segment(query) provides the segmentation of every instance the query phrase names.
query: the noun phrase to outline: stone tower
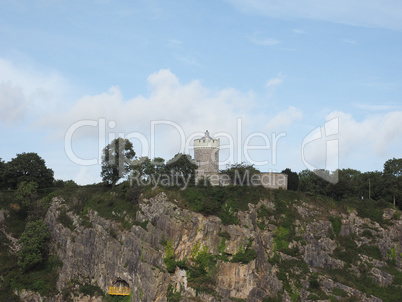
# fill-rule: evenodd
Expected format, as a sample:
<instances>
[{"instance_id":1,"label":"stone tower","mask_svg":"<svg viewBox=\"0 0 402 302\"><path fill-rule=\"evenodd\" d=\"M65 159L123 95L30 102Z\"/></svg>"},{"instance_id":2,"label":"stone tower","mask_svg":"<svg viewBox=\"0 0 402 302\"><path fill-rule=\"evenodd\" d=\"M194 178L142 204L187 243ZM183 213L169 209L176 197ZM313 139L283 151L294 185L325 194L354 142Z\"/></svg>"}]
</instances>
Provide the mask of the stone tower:
<instances>
[{"instance_id":1,"label":"stone tower","mask_svg":"<svg viewBox=\"0 0 402 302\"><path fill-rule=\"evenodd\" d=\"M219 157L220 139L213 139L209 134L208 129L202 138L194 140L194 159L197 166L198 166L197 173L199 175L210 173L219 173Z\"/></svg>"}]
</instances>

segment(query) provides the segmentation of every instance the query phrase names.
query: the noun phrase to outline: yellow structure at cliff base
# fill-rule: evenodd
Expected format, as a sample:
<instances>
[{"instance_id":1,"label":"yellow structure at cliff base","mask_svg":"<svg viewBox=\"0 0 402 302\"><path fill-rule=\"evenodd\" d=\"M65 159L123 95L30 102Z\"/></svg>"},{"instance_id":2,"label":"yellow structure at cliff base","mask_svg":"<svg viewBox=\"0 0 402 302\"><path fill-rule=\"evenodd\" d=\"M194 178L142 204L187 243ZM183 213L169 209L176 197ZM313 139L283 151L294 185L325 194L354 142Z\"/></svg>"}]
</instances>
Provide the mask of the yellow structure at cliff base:
<instances>
[{"instance_id":1,"label":"yellow structure at cliff base","mask_svg":"<svg viewBox=\"0 0 402 302\"><path fill-rule=\"evenodd\" d=\"M129 287L123 287L117 286L119 287L114 286L110 286L109 289L109 295L123 295L125 296L130 295L131 291Z\"/></svg>"}]
</instances>

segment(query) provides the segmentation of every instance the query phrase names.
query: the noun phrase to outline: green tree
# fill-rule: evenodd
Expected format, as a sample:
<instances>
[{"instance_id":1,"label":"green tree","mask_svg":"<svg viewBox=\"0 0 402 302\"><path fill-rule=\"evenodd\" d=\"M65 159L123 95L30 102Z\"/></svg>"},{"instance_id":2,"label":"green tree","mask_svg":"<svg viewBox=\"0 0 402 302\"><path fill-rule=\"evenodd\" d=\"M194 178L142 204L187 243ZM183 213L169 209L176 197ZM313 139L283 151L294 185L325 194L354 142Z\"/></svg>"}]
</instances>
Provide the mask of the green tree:
<instances>
[{"instance_id":1,"label":"green tree","mask_svg":"<svg viewBox=\"0 0 402 302\"><path fill-rule=\"evenodd\" d=\"M189 185L195 185L195 170L198 168L191 156L186 154L178 153L171 159L166 163L165 168L165 172L172 176L171 184L182 186L188 182Z\"/></svg>"},{"instance_id":2,"label":"green tree","mask_svg":"<svg viewBox=\"0 0 402 302\"><path fill-rule=\"evenodd\" d=\"M299 181L299 177L297 173L296 172L292 172L291 169L287 168L281 172L288 175L288 190L298 191Z\"/></svg>"},{"instance_id":3,"label":"green tree","mask_svg":"<svg viewBox=\"0 0 402 302\"><path fill-rule=\"evenodd\" d=\"M25 227L25 229L20 238L19 242L21 245L18 255L19 257L18 264L23 270L27 271L34 268L40 267L44 262L46 258L47 254L47 244L50 238L50 234L48 228L43 220L39 218L39 220L28 222Z\"/></svg>"},{"instance_id":4,"label":"green tree","mask_svg":"<svg viewBox=\"0 0 402 302\"><path fill-rule=\"evenodd\" d=\"M7 187L6 184L5 179L6 165L4 161L0 158L0 189L3 189Z\"/></svg>"},{"instance_id":5,"label":"green tree","mask_svg":"<svg viewBox=\"0 0 402 302\"><path fill-rule=\"evenodd\" d=\"M370 171L361 174L360 179L358 183L359 192L361 196L365 198L369 198L374 200L378 200L385 197L385 183L383 173L379 171Z\"/></svg>"},{"instance_id":6,"label":"green tree","mask_svg":"<svg viewBox=\"0 0 402 302\"><path fill-rule=\"evenodd\" d=\"M132 161L131 170L135 173L136 173L135 177L140 177L148 183L149 182L150 183L158 179L158 175L160 175L164 173L165 167L164 159L159 157L157 157L152 160L145 156Z\"/></svg>"},{"instance_id":7,"label":"green tree","mask_svg":"<svg viewBox=\"0 0 402 302\"><path fill-rule=\"evenodd\" d=\"M157 157L153 159L151 163L152 165L152 173L154 173L156 175L160 175L164 173L165 169L165 161L164 159L160 157Z\"/></svg>"},{"instance_id":8,"label":"green tree","mask_svg":"<svg viewBox=\"0 0 402 302\"><path fill-rule=\"evenodd\" d=\"M71 188L78 187L78 183L77 185L73 180L66 180L68 181L60 180L55 180L54 185L59 188Z\"/></svg>"},{"instance_id":9,"label":"green tree","mask_svg":"<svg viewBox=\"0 0 402 302\"><path fill-rule=\"evenodd\" d=\"M317 195L327 195L327 189L329 182L327 181L323 178L317 175L316 171L304 170L299 173L299 190L308 194L316 196ZM319 171L320 175L324 175L323 174L329 175L329 171L321 170Z\"/></svg>"},{"instance_id":10,"label":"green tree","mask_svg":"<svg viewBox=\"0 0 402 302\"><path fill-rule=\"evenodd\" d=\"M18 184L17 189L15 193L15 198L18 202L22 208L26 210L33 204L37 197L37 191L38 185L36 182L32 181L28 182L27 181L23 181Z\"/></svg>"},{"instance_id":11,"label":"green tree","mask_svg":"<svg viewBox=\"0 0 402 302\"><path fill-rule=\"evenodd\" d=\"M341 169L337 170L338 176L338 181L335 183L329 183L327 187L327 194L337 200L341 200L342 198L351 197L358 197L358 198L362 196L361 192L359 188L359 184L361 180L361 172L353 169Z\"/></svg>"},{"instance_id":12,"label":"green tree","mask_svg":"<svg viewBox=\"0 0 402 302\"><path fill-rule=\"evenodd\" d=\"M135 155L132 143L128 139L118 138L114 140L103 149L102 162L102 168L101 173L102 179L106 184L110 184L113 186L122 178L128 175L130 170L131 162Z\"/></svg>"},{"instance_id":13,"label":"green tree","mask_svg":"<svg viewBox=\"0 0 402 302\"><path fill-rule=\"evenodd\" d=\"M253 167L255 166L243 163L239 163L241 164L234 164L230 166L228 166L225 170L221 170L220 173L223 174L227 175L230 179L231 184L236 185L251 185L252 183L252 178L254 174L258 174L261 172L257 169Z\"/></svg>"},{"instance_id":14,"label":"green tree","mask_svg":"<svg viewBox=\"0 0 402 302\"><path fill-rule=\"evenodd\" d=\"M24 181L29 182L33 181L37 183L39 189L47 188L53 186L54 179L53 177L54 173L52 169L47 168L45 162L38 154L32 152L30 153L25 153L19 154L9 162L6 165L5 177L7 181L7 185L9 188L16 189L19 183Z\"/></svg>"},{"instance_id":15,"label":"green tree","mask_svg":"<svg viewBox=\"0 0 402 302\"><path fill-rule=\"evenodd\" d=\"M394 158L386 161L384 165L383 175L386 186L386 191L387 195L391 196L393 204L395 205L397 204L397 200L402 194L402 158L398 159Z\"/></svg>"}]
</instances>

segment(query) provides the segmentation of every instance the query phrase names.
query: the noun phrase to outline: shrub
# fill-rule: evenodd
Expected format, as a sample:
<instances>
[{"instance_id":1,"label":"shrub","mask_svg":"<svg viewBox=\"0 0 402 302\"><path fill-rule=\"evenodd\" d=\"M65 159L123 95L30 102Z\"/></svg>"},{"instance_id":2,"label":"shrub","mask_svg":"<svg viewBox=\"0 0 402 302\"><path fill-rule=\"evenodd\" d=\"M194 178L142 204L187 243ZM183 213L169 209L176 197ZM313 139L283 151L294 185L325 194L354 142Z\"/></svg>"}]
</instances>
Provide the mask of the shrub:
<instances>
[{"instance_id":1,"label":"shrub","mask_svg":"<svg viewBox=\"0 0 402 302\"><path fill-rule=\"evenodd\" d=\"M22 234L20 239L21 247L19 251L19 259L18 264L23 270L27 271L33 268L41 266L44 262L46 256L47 248L47 244L50 238L50 234L48 229L44 221L41 218L40 220L28 222L23 233Z\"/></svg>"},{"instance_id":2,"label":"shrub","mask_svg":"<svg viewBox=\"0 0 402 302\"><path fill-rule=\"evenodd\" d=\"M238 224L239 221L235 214L236 213L236 209L233 206L233 204L230 200L229 202L225 204L222 208L221 212L219 216L221 219L223 225Z\"/></svg>"},{"instance_id":3,"label":"shrub","mask_svg":"<svg viewBox=\"0 0 402 302\"><path fill-rule=\"evenodd\" d=\"M102 298L102 301L109 302L130 302L132 299L132 294L131 294L127 296L111 296L107 294L103 300Z\"/></svg>"},{"instance_id":4,"label":"shrub","mask_svg":"<svg viewBox=\"0 0 402 302\"><path fill-rule=\"evenodd\" d=\"M57 218L57 222L61 223L63 226L71 230L72 231L74 231L75 227L74 227L72 219L67 215L67 210L65 209L63 209L60 213L58 217Z\"/></svg>"},{"instance_id":5,"label":"shrub","mask_svg":"<svg viewBox=\"0 0 402 302\"><path fill-rule=\"evenodd\" d=\"M167 302L178 302L182 300L181 291L182 290L178 291L171 285L173 284L169 284L168 286L166 298L167 298Z\"/></svg>"},{"instance_id":6,"label":"shrub","mask_svg":"<svg viewBox=\"0 0 402 302\"><path fill-rule=\"evenodd\" d=\"M263 300L263 302L277 302L282 301L282 300L276 297L265 297Z\"/></svg>"},{"instance_id":7,"label":"shrub","mask_svg":"<svg viewBox=\"0 0 402 302\"><path fill-rule=\"evenodd\" d=\"M230 234L226 231L219 231L218 233L218 237L219 236L226 239L226 240L230 240L231 238Z\"/></svg>"},{"instance_id":8,"label":"shrub","mask_svg":"<svg viewBox=\"0 0 402 302\"><path fill-rule=\"evenodd\" d=\"M142 222L135 221L134 224L134 225L138 225L139 226L145 230L147 231L147 226L149 222L149 220L145 220Z\"/></svg>"},{"instance_id":9,"label":"shrub","mask_svg":"<svg viewBox=\"0 0 402 302\"><path fill-rule=\"evenodd\" d=\"M205 246L201 249L199 242L194 247L191 255L194 262L194 265L188 267L188 279L189 285L195 289L197 294L200 292L214 293L215 288L217 271L216 266L216 262L215 258L212 254L208 252L208 248L209 247Z\"/></svg>"},{"instance_id":10,"label":"shrub","mask_svg":"<svg viewBox=\"0 0 402 302\"><path fill-rule=\"evenodd\" d=\"M341 230L342 223L341 218L340 216L336 216L334 217L330 217L329 219L331 223L333 231L335 235L339 235Z\"/></svg>"},{"instance_id":11,"label":"shrub","mask_svg":"<svg viewBox=\"0 0 402 302\"><path fill-rule=\"evenodd\" d=\"M375 259L382 260L382 255L380 249L376 246L363 244L358 248L358 252L366 255L371 257Z\"/></svg>"},{"instance_id":12,"label":"shrub","mask_svg":"<svg viewBox=\"0 0 402 302\"><path fill-rule=\"evenodd\" d=\"M165 253L164 262L167 268L167 270L169 273L173 273L175 272L176 264L174 251L173 246L173 242L171 241L166 241L165 244Z\"/></svg>"},{"instance_id":13,"label":"shrub","mask_svg":"<svg viewBox=\"0 0 402 302\"><path fill-rule=\"evenodd\" d=\"M310 287L310 289L311 289L315 290L320 288L320 284L317 279L318 278L312 278L309 283Z\"/></svg>"},{"instance_id":14,"label":"shrub","mask_svg":"<svg viewBox=\"0 0 402 302\"><path fill-rule=\"evenodd\" d=\"M247 249L243 252L237 252L233 257L231 261L232 262L236 262L244 264L248 264L251 261L257 258L257 252L253 249Z\"/></svg>"},{"instance_id":15,"label":"shrub","mask_svg":"<svg viewBox=\"0 0 402 302\"><path fill-rule=\"evenodd\" d=\"M267 217L271 215L272 215L271 210L267 208L264 204L262 204L258 212L258 217L261 218Z\"/></svg>"},{"instance_id":16,"label":"shrub","mask_svg":"<svg viewBox=\"0 0 402 302\"><path fill-rule=\"evenodd\" d=\"M372 232L366 229L362 232L362 236L364 236L364 237L372 239L375 238L372 233Z\"/></svg>"},{"instance_id":17,"label":"shrub","mask_svg":"<svg viewBox=\"0 0 402 302\"><path fill-rule=\"evenodd\" d=\"M337 296L343 297L347 296L347 293L343 290L339 288L334 288L332 291L333 294Z\"/></svg>"},{"instance_id":18,"label":"shrub","mask_svg":"<svg viewBox=\"0 0 402 302\"><path fill-rule=\"evenodd\" d=\"M79 291L85 295L92 296L90 297L98 295L100 296L104 296L104 294L101 288L98 286L87 284L80 286Z\"/></svg>"},{"instance_id":19,"label":"shrub","mask_svg":"<svg viewBox=\"0 0 402 302\"><path fill-rule=\"evenodd\" d=\"M274 249L281 250L287 249L289 245L288 237L289 231L286 227L281 227L283 226L280 227L275 229L274 234Z\"/></svg>"},{"instance_id":20,"label":"shrub","mask_svg":"<svg viewBox=\"0 0 402 302\"><path fill-rule=\"evenodd\" d=\"M338 237L337 237L339 241L338 247L334 250L333 255L337 258L349 264L354 262L358 260L359 259L358 254L359 253L356 253L357 248L356 244L351 236L340 236Z\"/></svg>"},{"instance_id":21,"label":"shrub","mask_svg":"<svg viewBox=\"0 0 402 302\"><path fill-rule=\"evenodd\" d=\"M244 251L242 247L240 247L238 252L235 254L234 254L232 259L231 262L236 262L244 264L248 264L251 261L257 258L257 252L253 249L251 248L252 242L252 238L249 238L248 243Z\"/></svg>"}]
</instances>

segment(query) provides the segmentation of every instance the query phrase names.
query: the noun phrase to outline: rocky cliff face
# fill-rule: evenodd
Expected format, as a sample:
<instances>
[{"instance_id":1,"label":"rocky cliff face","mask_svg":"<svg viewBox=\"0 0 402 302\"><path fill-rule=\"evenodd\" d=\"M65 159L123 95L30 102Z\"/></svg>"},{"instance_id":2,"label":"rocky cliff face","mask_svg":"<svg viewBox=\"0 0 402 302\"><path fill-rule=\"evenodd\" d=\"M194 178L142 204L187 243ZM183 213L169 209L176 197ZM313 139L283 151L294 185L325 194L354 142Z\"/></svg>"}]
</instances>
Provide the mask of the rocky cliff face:
<instances>
[{"instance_id":1,"label":"rocky cliff face","mask_svg":"<svg viewBox=\"0 0 402 302\"><path fill-rule=\"evenodd\" d=\"M174 200L169 200L163 192L155 197L140 201L136 219L141 225L134 225L128 230L116 223L102 218L97 212L89 210L88 217L92 227L84 226L80 217L70 212L66 214L73 220L74 228L68 228L59 223L57 218L65 207L62 199L54 198L45 219L51 231L52 244L63 264L57 286L60 291L70 286L73 281L99 286L104 292L119 279L128 283L132 291L132 301L169 301L169 294L175 293L184 301L277 301L301 301L333 299L338 300L354 297L359 301L382 301L376 297L350 285L349 276L358 277L363 275L379 286L401 286L395 278L401 270L402 221L393 209L387 209L382 217L389 222L385 226L369 219L357 216L355 211L340 213L303 202L286 206L294 215L291 228L282 226L288 214L277 214L277 205L268 198L255 205L249 204L249 210L237 212L239 223L235 225L223 225L218 217L213 216L207 217L179 207ZM174 251L175 262L195 262L196 251L203 250L211 255L217 255L212 282L214 291L197 290L193 280L189 278L189 268L178 265L172 273L168 272L165 262L166 254L166 242L170 242ZM248 250L255 250L254 256L246 261L235 261L235 255ZM389 262L393 263L394 274L389 268ZM348 272L343 280L340 271ZM334 221L330 222L329 217L339 217ZM290 229L294 230L293 236L289 237Z\"/></svg>"}]
</instances>

